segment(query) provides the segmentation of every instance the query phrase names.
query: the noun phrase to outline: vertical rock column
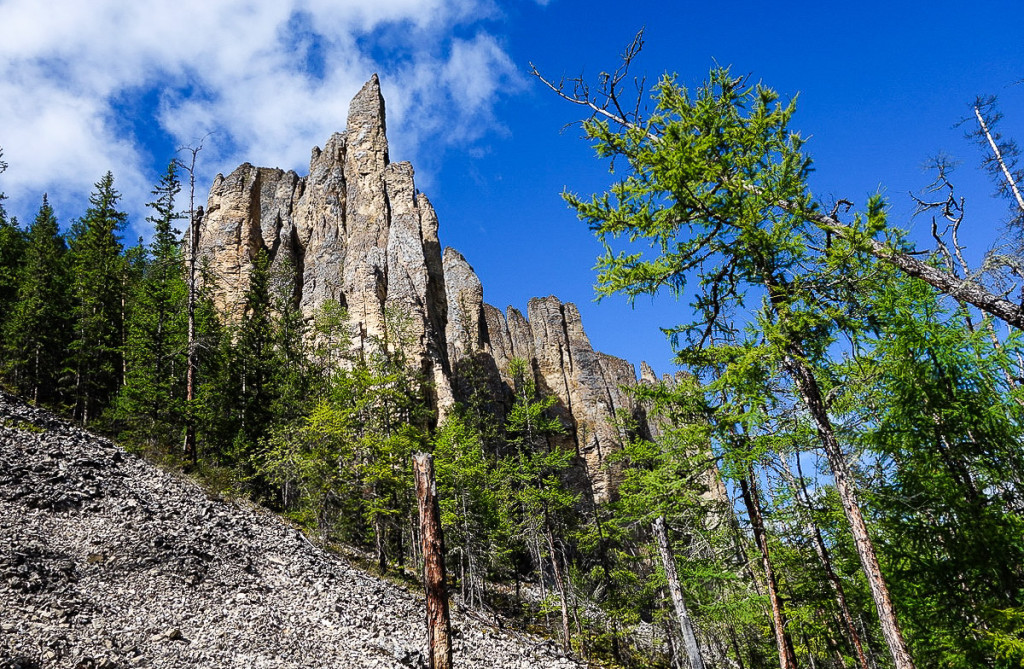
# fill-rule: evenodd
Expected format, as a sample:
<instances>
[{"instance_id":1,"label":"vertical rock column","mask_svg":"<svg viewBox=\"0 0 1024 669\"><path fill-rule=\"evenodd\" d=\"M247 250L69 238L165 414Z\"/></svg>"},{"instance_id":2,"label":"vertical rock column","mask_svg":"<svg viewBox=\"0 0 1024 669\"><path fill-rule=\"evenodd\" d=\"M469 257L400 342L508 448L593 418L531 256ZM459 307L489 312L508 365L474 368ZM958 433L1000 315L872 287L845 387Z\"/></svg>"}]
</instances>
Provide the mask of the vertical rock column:
<instances>
[{"instance_id":1,"label":"vertical rock column","mask_svg":"<svg viewBox=\"0 0 1024 669\"><path fill-rule=\"evenodd\" d=\"M612 495L617 481L617 472L606 465L607 455L621 447L623 436L615 425L616 412L620 409L633 411L632 402L619 386L635 384L635 373L631 365L623 360L595 352L584 331L578 309L571 303L563 304L554 296L545 298L535 298L529 302L529 322L533 332L537 371L544 386L559 398L564 408L563 419L575 432L575 445L586 466L586 476L597 500L606 500Z\"/></svg>"},{"instance_id":2,"label":"vertical rock column","mask_svg":"<svg viewBox=\"0 0 1024 669\"><path fill-rule=\"evenodd\" d=\"M294 271L301 262L301 249L297 247L293 221L293 212L305 182L294 173L272 168L257 168L245 162L226 177L218 175L211 189L199 237L199 254L207 263L216 283L213 289L214 302L220 312L230 320L239 320L244 310L244 302L256 254L262 249L267 250L275 269Z\"/></svg>"},{"instance_id":3,"label":"vertical rock column","mask_svg":"<svg viewBox=\"0 0 1024 669\"><path fill-rule=\"evenodd\" d=\"M368 338L381 336L384 331L384 305L387 293L387 265L386 250L388 241L389 211L385 182L385 171L388 161L384 103L377 76L373 75L351 102L348 118L344 172L346 187L346 250L341 287L345 296L350 317L357 326L356 347L363 347Z\"/></svg>"},{"instance_id":4,"label":"vertical rock column","mask_svg":"<svg viewBox=\"0 0 1024 669\"><path fill-rule=\"evenodd\" d=\"M386 250L387 266L387 294L384 309L400 315L405 329L401 343L409 360L418 363L432 380L439 413L439 422L454 402L448 378L447 353L444 342L444 304L437 304L436 282L444 277L435 275L440 265L440 257L431 257L437 252L436 216L425 197L417 197L413 179L413 167L407 162L387 165L385 180L390 216L390 226Z\"/></svg>"},{"instance_id":5,"label":"vertical rock column","mask_svg":"<svg viewBox=\"0 0 1024 669\"><path fill-rule=\"evenodd\" d=\"M345 152L345 133L334 133L322 150L314 148L310 162L310 171L303 194L298 203L295 219L299 242L304 251L301 270L302 294L301 311L306 318L311 318L319 307L329 300L344 301L342 290L342 269L345 263L346 250L345 227L346 185L344 175Z\"/></svg>"}]
</instances>

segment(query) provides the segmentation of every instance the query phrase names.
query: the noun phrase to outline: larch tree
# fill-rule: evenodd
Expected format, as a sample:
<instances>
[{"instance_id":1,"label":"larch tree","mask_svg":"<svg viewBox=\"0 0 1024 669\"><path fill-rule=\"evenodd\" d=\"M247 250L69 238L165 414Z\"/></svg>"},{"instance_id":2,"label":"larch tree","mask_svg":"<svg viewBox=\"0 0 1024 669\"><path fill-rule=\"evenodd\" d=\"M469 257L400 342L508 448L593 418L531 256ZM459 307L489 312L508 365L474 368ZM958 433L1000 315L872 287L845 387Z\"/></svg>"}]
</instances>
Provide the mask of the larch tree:
<instances>
[{"instance_id":1,"label":"larch tree","mask_svg":"<svg viewBox=\"0 0 1024 669\"><path fill-rule=\"evenodd\" d=\"M599 295L622 293L632 299L667 289L681 296L692 290L695 318L675 331L682 363L712 355L719 361L736 361L737 350L753 347L765 368L781 374L793 396L801 402L817 433L818 443L827 458L895 666L904 669L914 666L861 508L851 470L839 442L819 380L819 366L844 319L828 298L837 287L833 272L886 228L882 205L875 201L867 215L848 226L824 225L806 184L811 162L801 151L803 140L788 127L796 104L782 104L776 92L717 67L693 95L667 75L656 86L655 107L649 116L622 124L597 115L583 125L600 158L618 159L628 172L605 193L586 199L567 193L566 198L606 246L598 265Z\"/></svg>"}]
</instances>

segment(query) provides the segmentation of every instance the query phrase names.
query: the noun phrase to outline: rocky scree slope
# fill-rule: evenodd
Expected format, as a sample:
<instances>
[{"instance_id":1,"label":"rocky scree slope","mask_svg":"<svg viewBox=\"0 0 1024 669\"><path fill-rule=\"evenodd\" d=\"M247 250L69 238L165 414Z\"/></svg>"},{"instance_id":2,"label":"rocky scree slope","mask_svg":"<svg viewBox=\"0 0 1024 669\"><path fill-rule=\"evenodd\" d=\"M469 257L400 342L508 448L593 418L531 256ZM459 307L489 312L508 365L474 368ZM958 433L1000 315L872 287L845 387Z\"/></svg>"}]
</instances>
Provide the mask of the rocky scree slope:
<instances>
[{"instance_id":1,"label":"rocky scree slope","mask_svg":"<svg viewBox=\"0 0 1024 669\"><path fill-rule=\"evenodd\" d=\"M0 669L179 667L421 667L426 653L423 596L368 575L312 544L280 518L252 505L212 499L195 483L169 474L112 444L0 391ZM498 631L456 612L453 619L456 667L581 667L550 640Z\"/></svg>"}]
</instances>

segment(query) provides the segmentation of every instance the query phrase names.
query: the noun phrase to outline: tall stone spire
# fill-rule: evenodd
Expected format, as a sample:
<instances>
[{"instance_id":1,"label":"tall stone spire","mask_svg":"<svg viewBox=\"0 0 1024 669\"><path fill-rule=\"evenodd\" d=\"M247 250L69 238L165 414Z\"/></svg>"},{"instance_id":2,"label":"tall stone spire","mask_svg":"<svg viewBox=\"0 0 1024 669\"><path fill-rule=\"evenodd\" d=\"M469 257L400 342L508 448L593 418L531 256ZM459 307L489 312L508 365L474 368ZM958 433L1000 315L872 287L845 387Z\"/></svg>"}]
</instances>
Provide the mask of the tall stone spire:
<instances>
[{"instance_id":1,"label":"tall stone spire","mask_svg":"<svg viewBox=\"0 0 1024 669\"><path fill-rule=\"evenodd\" d=\"M384 332L384 304L387 292L387 267L386 252L390 220L390 212L386 192L385 173L389 161L386 131L384 100L381 94L378 77L375 73L354 98L350 106L346 134L347 147L344 166L344 174L347 187L346 219L347 248L342 285L350 316L360 327L359 338L380 337Z\"/></svg>"}]
</instances>

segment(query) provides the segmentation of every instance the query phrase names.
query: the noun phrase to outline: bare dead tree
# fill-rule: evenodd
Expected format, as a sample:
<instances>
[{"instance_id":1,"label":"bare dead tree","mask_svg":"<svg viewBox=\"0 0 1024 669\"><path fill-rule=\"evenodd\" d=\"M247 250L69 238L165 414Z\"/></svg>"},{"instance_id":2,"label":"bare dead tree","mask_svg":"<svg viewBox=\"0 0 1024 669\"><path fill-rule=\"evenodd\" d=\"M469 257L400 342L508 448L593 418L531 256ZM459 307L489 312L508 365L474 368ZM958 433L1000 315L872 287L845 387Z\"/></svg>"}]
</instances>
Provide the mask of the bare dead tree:
<instances>
[{"instance_id":1,"label":"bare dead tree","mask_svg":"<svg viewBox=\"0 0 1024 669\"><path fill-rule=\"evenodd\" d=\"M659 553L666 576L673 605L676 612L688 659L690 669L704 669L705 665L696 637L693 624L684 600L673 554L670 548L664 516L660 516L653 522L653 531Z\"/></svg>"},{"instance_id":2,"label":"bare dead tree","mask_svg":"<svg viewBox=\"0 0 1024 669\"><path fill-rule=\"evenodd\" d=\"M584 76L568 77L564 76L556 83L545 78L533 63L529 64L532 74L564 100L590 109L590 119L600 117L622 126L641 130L643 122L642 106L644 105L646 77L633 77L635 91L627 94L623 89L623 84L628 78L628 71L633 61L643 48L644 42L644 29L640 29L620 57L620 64L612 73L602 72L598 75L598 84L596 88L592 88ZM630 107L626 102L627 98L633 101Z\"/></svg>"},{"instance_id":3,"label":"bare dead tree","mask_svg":"<svg viewBox=\"0 0 1024 669\"><path fill-rule=\"evenodd\" d=\"M203 206L195 207L196 164L198 155L203 148L204 137L197 145L184 147L178 150L187 154L187 160L178 160L179 166L189 174L189 205L188 218L189 224L185 241L185 251L187 294L187 359L186 382L186 421L183 451L184 459L193 465L197 463L198 458L194 409L196 382L198 344L197 338L195 316L198 286L197 264L199 231L203 216Z\"/></svg>"},{"instance_id":4,"label":"bare dead tree","mask_svg":"<svg viewBox=\"0 0 1024 669\"><path fill-rule=\"evenodd\" d=\"M414 455L413 459L420 524L424 566L423 577L426 599L428 648L430 669L450 669L452 665L451 627L445 569L445 550L434 473L432 455L420 452Z\"/></svg>"},{"instance_id":5,"label":"bare dead tree","mask_svg":"<svg viewBox=\"0 0 1024 669\"><path fill-rule=\"evenodd\" d=\"M1016 143L1012 140L1005 138L994 128L1003 115L996 109L996 97L977 97L972 107L973 114L978 126L977 130L968 134L991 152L983 162L983 167L996 178L999 188L999 194L1011 197L1015 203L1017 212L1014 218L1018 225L1024 224L1024 201L1019 184L1024 178L1024 170L1016 168L1020 151Z\"/></svg>"}]
</instances>

